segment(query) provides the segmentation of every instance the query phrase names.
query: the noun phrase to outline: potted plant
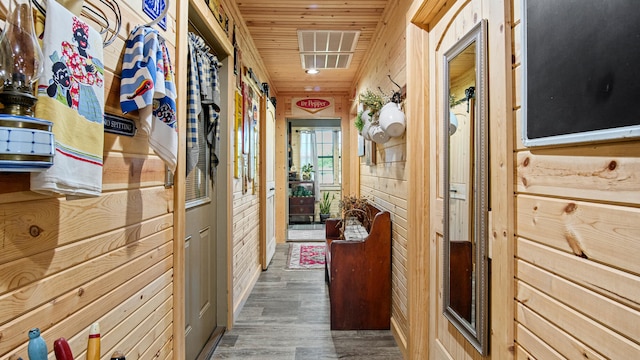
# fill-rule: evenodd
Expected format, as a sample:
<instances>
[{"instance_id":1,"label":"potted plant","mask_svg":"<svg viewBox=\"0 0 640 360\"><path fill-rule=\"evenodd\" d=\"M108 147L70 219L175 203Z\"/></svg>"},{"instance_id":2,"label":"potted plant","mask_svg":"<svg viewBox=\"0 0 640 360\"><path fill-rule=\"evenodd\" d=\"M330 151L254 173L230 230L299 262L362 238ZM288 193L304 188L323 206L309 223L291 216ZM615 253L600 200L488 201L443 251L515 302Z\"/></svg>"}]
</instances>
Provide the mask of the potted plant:
<instances>
[{"instance_id":1,"label":"potted plant","mask_svg":"<svg viewBox=\"0 0 640 360\"><path fill-rule=\"evenodd\" d=\"M311 174L314 170L313 169L313 165L309 163L306 163L308 164L302 166L301 171L303 180L310 180L311 178Z\"/></svg>"},{"instance_id":2,"label":"potted plant","mask_svg":"<svg viewBox=\"0 0 640 360\"><path fill-rule=\"evenodd\" d=\"M365 92L359 95L359 100L362 102L363 106L369 110L368 113L374 119L378 113L382 108L387 101L382 95L374 92L369 89L368 88Z\"/></svg>"},{"instance_id":3,"label":"potted plant","mask_svg":"<svg viewBox=\"0 0 640 360\"><path fill-rule=\"evenodd\" d=\"M359 95L359 99L365 109L361 116L364 122L363 129L365 139L371 140L380 144L387 142L390 138L380 126L379 120L380 112L384 105L388 102L388 98L382 94L378 94L368 89ZM365 117L369 117L369 121L365 121Z\"/></svg>"},{"instance_id":4,"label":"potted plant","mask_svg":"<svg viewBox=\"0 0 640 360\"><path fill-rule=\"evenodd\" d=\"M362 197L358 197L354 195L346 195L340 200L339 205L342 215L340 227L340 231L342 239L347 225L354 221L360 222L365 227L372 222L372 215L369 208L369 202L367 198Z\"/></svg>"},{"instance_id":5,"label":"potted plant","mask_svg":"<svg viewBox=\"0 0 640 360\"><path fill-rule=\"evenodd\" d=\"M365 123L362 117L364 110L360 111L357 114L356 120L354 124L359 133L362 135L363 130Z\"/></svg>"},{"instance_id":6,"label":"potted plant","mask_svg":"<svg viewBox=\"0 0 640 360\"><path fill-rule=\"evenodd\" d=\"M323 224L325 222L328 217L329 219L331 207L332 201L335 197L334 193L331 198L329 197L330 193L331 192L324 192L322 198L322 199L319 203L320 220Z\"/></svg>"}]
</instances>

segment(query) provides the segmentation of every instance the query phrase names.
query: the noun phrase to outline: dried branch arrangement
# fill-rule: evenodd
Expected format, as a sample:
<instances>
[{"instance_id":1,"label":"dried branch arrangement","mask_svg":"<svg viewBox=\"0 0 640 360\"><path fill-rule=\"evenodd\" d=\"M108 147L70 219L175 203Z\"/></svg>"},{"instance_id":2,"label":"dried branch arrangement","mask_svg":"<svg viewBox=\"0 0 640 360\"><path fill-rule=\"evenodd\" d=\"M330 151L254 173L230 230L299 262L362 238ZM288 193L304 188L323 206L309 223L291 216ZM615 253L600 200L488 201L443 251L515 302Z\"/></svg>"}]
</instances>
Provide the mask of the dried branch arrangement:
<instances>
[{"instance_id":1,"label":"dried branch arrangement","mask_svg":"<svg viewBox=\"0 0 640 360\"><path fill-rule=\"evenodd\" d=\"M372 217L368 199L364 197L357 197L353 195L345 195L339 202L339 207L342 214L340 229L341 235L343 235L349 219L357 219L363 226L367 227L372 221Z\"/></svg>"}]
</instances>

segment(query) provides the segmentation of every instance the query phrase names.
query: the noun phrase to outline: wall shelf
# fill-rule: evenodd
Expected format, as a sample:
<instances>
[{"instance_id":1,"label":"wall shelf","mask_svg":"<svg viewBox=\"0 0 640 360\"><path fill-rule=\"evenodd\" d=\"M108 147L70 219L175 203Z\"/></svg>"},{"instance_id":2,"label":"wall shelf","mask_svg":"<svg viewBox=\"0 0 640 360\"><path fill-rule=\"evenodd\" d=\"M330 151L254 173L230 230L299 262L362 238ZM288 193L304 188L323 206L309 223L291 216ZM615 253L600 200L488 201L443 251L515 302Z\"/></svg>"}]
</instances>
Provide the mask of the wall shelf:
<instances>
[{"instance_id":1,"label":"wall shelf","mask_svg":"<svg viewBox=\"0 0 640 360\"><path fill-rule=\"evenodd\" d=\"M214 15L203 0L189 0L189 21L198 29L199 35L201 35L212 48L219 60L221 60L233 54L234 49L230 39L220 25Z\"/></svg>"}]
</instances>

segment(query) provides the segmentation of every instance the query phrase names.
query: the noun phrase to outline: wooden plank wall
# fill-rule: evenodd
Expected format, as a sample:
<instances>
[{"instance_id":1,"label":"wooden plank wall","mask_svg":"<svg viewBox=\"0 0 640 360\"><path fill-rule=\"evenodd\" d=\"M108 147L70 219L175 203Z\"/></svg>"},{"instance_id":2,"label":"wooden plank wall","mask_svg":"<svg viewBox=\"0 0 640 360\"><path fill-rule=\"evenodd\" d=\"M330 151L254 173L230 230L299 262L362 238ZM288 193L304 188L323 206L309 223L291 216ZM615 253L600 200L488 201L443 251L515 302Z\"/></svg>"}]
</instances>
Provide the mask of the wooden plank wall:
<instances>
[{"instance_id":1,"label":"wooden plank wall","mask_svg":"<svg viewBox=\"0 0 640 360\"><path fill-rule=\"evenodd\" d=\"M50 351L55 339L62 337L68 339L75 357L84 357L89 327L94 322L100 322L102 341L102 357L108 357L116 349L124 351L128 359L172 358L173 354L173 230L174 213L173 189L165 189L165 168L163 162L148 147L148 139L141 135L128 137L105 134L103 182L103 194L96 198L71 199L38 195L29 191L29 174L0 174L0 315L0 359L18 352L25 360L29 328L39 327ZM120 2L123 24L118 40L104 50L106 109L108 113L121 114L119 103L119 76L125 40L133 26L149 21L141 16L141 0L127 3ZM168 21L169 30L163 34L175 56L175 2L171 3Z\"/></svg>"},{"instance_id":2,"label":"wooden plank wall","mask_svg":"<svg viewBox=\"0 0 640 360\"><path fill-rule=\"evenodd\" d=\"M259 204L259 169L256 169L254 181L249 183L246 192L243 191L243 179L233 179L232 184L233 199L232 212L231 256L232 262L232 290L233 314L237 315L250 293L262 269L260 262L260 238L259 225L260 221ZM230 19L230 32L236 24L236 39L242 54L242 67L252 68L262 82L269 82L261 59L237 6L236 1L220 1ZM271 96L275 94L276 89L270 88Z\"/></svg>"},{"instance_id":3,"label":"wooden plank wall","mask_svg":"<svg viewBox=\"0 0 640 360\"><path fill-rule=\"evenodd\" d=\"M409 193L408 172L406 167L407 155L406 133L401 136L393 138L386 143L373 146L376 150L376 163L370 166L361 157L360 166L360 195L368 198L392 214L392 329L397 341L403 352L407 351L407 338L409 329L408 310L407 269L407 253L408 221L407 206ZM402 86L407 83L406 62L406 13L412 1L392 0L388 5L374 37L372 48L356 82L356 94L362 93L367 89L377 92L379 87L389 96L398 89L390 80L388 76ZM407 119L408 123L418 119ZM350 151L356 151L354 146Z\"/></svg>"},{"instance_id":4,"label":"wooden plank wall","mask_svg":"<svg viewBox=\"0 0 640 360\"><path fill-rule=\"evenodd\" d=\"M515 129L516 203L516 338L518 358L554 359L573 358L605 359L624 359L637 358L640 353L640 329L637 325L640 318L640 268L637 256L640 252L640 180L638 176L640 164L640 140L632 141L538 148L524 148L521 142L521 89L522 29L520 1L512 0L512 16L514 97L513 110L517 125Z\"/></svg>"}]
</instances>

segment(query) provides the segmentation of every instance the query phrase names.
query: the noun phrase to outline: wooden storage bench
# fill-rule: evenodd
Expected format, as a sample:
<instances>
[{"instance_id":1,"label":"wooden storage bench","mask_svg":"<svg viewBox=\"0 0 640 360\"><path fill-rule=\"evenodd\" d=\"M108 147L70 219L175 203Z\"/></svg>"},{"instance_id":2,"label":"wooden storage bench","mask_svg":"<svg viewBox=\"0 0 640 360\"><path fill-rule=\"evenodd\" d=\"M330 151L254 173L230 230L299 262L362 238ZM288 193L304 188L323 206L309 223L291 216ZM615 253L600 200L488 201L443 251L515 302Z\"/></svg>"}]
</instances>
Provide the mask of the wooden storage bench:
<instances>
[{"instance_id":1,"label":"wooden storage bench","mask_svg":"<svg viewBox=\"0 0 640 360\"><path fill-rule=\"evenodd\" d=\"M331 330L374 330L390 328L391 306L391 225L389 212L381 210L369 204L373 220L370 224L366 224L361 228L348 226L345 232L345 239L340 241L340 219L327 219L326 224L326 279L329 285L331 325Z\"/></svg>"}]
</instances>

